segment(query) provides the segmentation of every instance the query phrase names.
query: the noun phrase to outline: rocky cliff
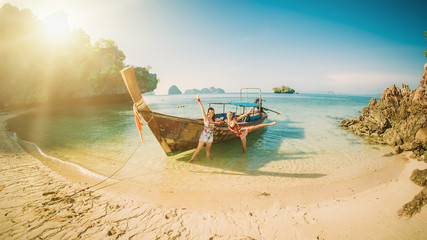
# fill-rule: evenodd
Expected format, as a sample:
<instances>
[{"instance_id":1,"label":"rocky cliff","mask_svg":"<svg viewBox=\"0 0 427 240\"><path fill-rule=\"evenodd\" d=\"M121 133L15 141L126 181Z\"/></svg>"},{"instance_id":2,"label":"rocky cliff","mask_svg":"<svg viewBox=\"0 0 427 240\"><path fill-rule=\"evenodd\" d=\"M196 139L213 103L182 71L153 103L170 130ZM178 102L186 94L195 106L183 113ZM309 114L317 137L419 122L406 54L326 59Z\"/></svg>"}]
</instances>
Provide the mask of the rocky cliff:
<instances>
[{"instance_id":1,"label":"rocky cliff","mask_svg":"<svg viewBox=\"0 0 427 240\"><path fill-rule=\"evenodd\" d=\"M169 89L168 91L168 95L178 95L182 94L182 93L176 85L172 85Z\"/></svg>"},{"instance_id":2,"label":"rocky cliff","mask_svg":"<svg viewBox=\"0 0 427 240\"><path fill-rule=\"evenodd\" d=\"M352 119L344 120L340 123L341 127L346 128L361 136L367 136L380 143L396 146L396 154L406 151L414 151L412 156L427 162L427 64L425 64L424 71L419 84L418 89L410 91L408 85L402 84L402 88L399 88L394 85L384 90L381 97L378 101L372 98L369 105L362 110L362 114Z\"/></svg>"}]
</instances>

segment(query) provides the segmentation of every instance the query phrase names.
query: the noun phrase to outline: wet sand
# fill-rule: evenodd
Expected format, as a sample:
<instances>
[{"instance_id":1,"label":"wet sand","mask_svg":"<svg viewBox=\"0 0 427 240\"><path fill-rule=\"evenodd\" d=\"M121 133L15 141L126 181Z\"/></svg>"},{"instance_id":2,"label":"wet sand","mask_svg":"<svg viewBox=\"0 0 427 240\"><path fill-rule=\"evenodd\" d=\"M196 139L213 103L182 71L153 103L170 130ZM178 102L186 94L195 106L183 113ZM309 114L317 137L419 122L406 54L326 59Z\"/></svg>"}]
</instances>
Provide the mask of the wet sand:
<instances>
[{"instance_id":1,"label":"wet sand","mask_svg":"<svg viewBox=\"0 0 427 240\"><path fill-rule=\"evenodd\" d=\"M427 211L425 206L421 212L410 219L398 217L397 212L403 205L411 200L422 188L408 180L414 168L425 169L427 164L409 159L403 155L389 167L382 169L375 169L360 177L322 184L308 184L297 187L285 188L275 188L273 183L265 187L261 185L245 186L245 190L231 192L221 186L224 182L209 183L203 191L192 187L192 182L180 188L160 188L156 185L138 184L128 181L108 180L87 190L86 188L100 182L99 178L84 175L75 167L49 159L39 159L25 152L14 137L5 130L5 120L18 113L0 114L0 172L0 239L25 239L30 238L55 239L86 238L95 239L275 239L424 239L427 234ZM228 178L225 174L217 178Z\"/></svg>"}]
</instances>

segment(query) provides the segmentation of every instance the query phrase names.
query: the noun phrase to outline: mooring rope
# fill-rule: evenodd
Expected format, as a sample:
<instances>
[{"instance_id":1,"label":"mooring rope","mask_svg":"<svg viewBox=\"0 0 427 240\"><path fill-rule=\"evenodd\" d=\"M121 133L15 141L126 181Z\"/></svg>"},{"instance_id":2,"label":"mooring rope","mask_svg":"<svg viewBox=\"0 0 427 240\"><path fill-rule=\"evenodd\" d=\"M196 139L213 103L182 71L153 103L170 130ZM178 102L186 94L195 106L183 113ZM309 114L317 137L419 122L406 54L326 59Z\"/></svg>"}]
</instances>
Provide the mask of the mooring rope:
<instances>
[{"instance_id":1,"label":"mooring rope","mask_svg":"<svg viewBox=\"0 0 427 240\"><path fill-rule=\"evenodd\" d=\"M89 189L97 186L110 179L125 166L128 162L133 156L134 155L141 144L143 142L139 142L137 146L134 150L133 152L123 164L114 172L112 174L101 181L95 184L85 188L69 196L65 196L67 197L71 197L74 196L79 193L83 191L85 191ZM95 192L96 190L92 191Z\"/></svg>"}]
</instances>

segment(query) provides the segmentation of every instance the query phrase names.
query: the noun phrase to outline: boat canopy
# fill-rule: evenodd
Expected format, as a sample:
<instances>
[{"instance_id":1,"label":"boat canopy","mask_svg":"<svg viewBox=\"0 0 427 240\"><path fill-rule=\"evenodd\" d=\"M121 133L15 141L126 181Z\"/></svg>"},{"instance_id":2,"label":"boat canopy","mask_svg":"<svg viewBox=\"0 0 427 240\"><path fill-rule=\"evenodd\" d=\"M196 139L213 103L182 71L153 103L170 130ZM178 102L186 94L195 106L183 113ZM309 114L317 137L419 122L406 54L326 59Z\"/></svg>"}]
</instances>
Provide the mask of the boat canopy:
<instances>
[{"instance_id":1,"label":"boat canopy","mask_svg":"<svg viewBox=\"0 0 427 240\"><path fill-rule=\"evenodd\" d=\"M247 102L227 102L228 104L235 105L243 107L258 107L259 105L259 104Z\"/></svg>"}]
</instances>

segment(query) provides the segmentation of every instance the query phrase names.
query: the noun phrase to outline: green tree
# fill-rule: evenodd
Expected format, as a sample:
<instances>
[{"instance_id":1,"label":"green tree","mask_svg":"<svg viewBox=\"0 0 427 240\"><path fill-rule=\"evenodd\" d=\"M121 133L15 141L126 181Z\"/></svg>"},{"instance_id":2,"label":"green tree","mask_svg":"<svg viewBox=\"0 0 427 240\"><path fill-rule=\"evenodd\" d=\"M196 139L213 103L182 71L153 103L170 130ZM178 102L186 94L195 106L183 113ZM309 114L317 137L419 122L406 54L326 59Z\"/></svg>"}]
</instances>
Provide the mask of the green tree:
<instances>
[{"instance_id":1,"label":"green tree","mask_svg":"<svg viewBox=\"0 0 427 240\"><path fill-rule=\"evenodd\" d=\"M89 61L92 69L89 79L91 83L92 94L96 95L109 94L115 94L122 93L123 88L123 84L121 79L120 70L124 68L125 64L124 65L125 56L123 52L119 49L116 43L113 40L101 39L94 43L94 45L91 49Z\"/></svg>"},{"instance_id":2,"label":"green tree","mask_svg":"<svg viewBox=\"0 0 427 240\"><path fill-rule=\"evenodd\" d=\"M134 68L136 79L140 88L141 92L150 92L156 89L157 85L159 81L156 74L149 73L150 66L144 68L142 67L136 67Z\"/></svg>"}]
</instances>

